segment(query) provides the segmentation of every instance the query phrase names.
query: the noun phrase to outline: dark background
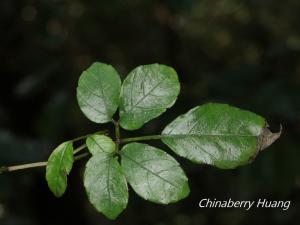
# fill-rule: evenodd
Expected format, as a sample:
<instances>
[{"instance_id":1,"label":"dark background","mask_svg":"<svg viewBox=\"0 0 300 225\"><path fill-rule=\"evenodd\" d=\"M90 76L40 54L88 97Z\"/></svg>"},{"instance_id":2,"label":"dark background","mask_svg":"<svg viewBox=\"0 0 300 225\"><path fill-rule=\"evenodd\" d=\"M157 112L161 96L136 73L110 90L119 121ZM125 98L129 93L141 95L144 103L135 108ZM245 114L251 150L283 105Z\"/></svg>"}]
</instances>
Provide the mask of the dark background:
<instances>
[{"instance_id":1,"label":"dark background","mask_svg":"<svg viewBox=\"0 0 300 225\"><path fill-rule=\"evenodd\" d=\"M117 0L104 1L70 0L0 0L0 7L0 94L0 165L12 165L46 160L54 147L63 141L110 126L94 124L81 113L76 100L76 88L78 77L93 61L100 61L114 65L123 78L131 70L140 64L161 63L172 66L177 70L182 84L181 93L174 107L158 118L147 124L138 134L142 135L160 133L163 127L180 114L197 105L212 101L224 102L253 111L267 118L276 132L281 122L284 128L282 138L259 155L254 163L234 170L220 170L207 166L199 166L177 157L190 179L191 195L181 202L166 206L157 205L143 200L130 190L129 206L116 221L109 221L94 210L88 202L82 183L84 161L76 163L68 181L68 190L62 198L56 199L48 189L44 178L45 170L40 168L0 175L0 225L6 225L125 224L180 225L299 224L300 216L300 32L300 0L205 0L131 1ZM292 201L290 209L286 211L279 209L203 209L198 208L199 200L207 197L220 199L251 200L261 198ZM154 140L153 144L159 146L173 154L165 146ZM137 131L130 134L135 137Z\"/></svg>"}]
</instances>

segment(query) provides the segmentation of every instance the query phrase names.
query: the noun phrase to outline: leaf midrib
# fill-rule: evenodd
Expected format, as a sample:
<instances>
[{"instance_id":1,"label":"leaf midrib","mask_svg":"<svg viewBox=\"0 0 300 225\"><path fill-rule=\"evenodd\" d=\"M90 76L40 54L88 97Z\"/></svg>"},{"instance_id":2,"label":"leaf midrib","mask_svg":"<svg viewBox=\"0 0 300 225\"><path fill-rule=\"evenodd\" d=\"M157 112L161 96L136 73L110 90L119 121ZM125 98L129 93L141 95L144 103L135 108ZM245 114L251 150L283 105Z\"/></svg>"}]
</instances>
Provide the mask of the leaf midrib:
<instances>
[{"instance_id":1,"label":"leaf midrib","mask_svg":"<svg viewBox=\"0 0 300 225\"><path fill-rule=\"evenodd\" d=\"M105 113L99 110L89 103L88 102L85 98L84 95L80 94L80 91L79 93L79 97L78 95L79 99L80 100L84 102L84 103L90 107L95 111L103 115L107 116Z\"/></svg>"},{"instance_id":2,"label":"leaf midrib","mask_svg":"<svg viewBox=\"0 0 300 225\"><path fill-rule=\"evenodd\" d=\"M130 111L134 108L148 96L149 96L151 92L152 92L169 77L166 76L153 87L151 88L153 89L149 90L149 92L142 96L143 97L139 99L135 104L130 106L131 107L127 110L124 108L125 111ZM132 101L132 97L131 95L131 99Z\"/></svg>"},{"instance_id":3,"label":"leaf midrib","mask_svg":"<svg viewBox=\"0 0 300 225\"><path fill-rule=\"evenodd\" d=\"M111 199L110 184L110 167L112 158L108 158L108 165L107 178L106 183L107 189L109 200L109 208L111 208Z\"/></svg>"},{"instance_id":4,"label":"leaf midrib","mask_svg":"<svg viewBox=\"0 0 300 225\"><path fill-rule=\"evenodd\" d=\"M128 156L123 153L122 152L122 156L123 156L128 159L130 160L145 170L155 176L159 178L165 182L178 189L181 189L166 179L160 176L151 170L146 167L145 167L138 162L133 159L132 158Z\"/></svg>"},{"instance_id":5,"label":"leaf midrib","mask_svg":"<svg viewBox=\"0 0 300 225\"><path fill-rule=\"evenodd\" d=\"M63 171L67 169L63 168L65 169L62 169L62 161L64 157L65 152L69 144L66 144L64 148L61 153L61 157L60 158L58 167L60 172L62 171L67 173L67 171ZM58 180L59 176L57 174L56 179L56 193L58 193L58 188L59 190L57 183L58 185ZM63 175L64 179L66 178L66 174L64 172Z\"/></svg>"},{"instance_id":6,"label":"leaf midrib","mask_svg":"<svg viewBox=\"0 0 300 225\"><path fill-rule=\"evenodd\" d=\"M109 114L108 109L106 103L106 99L107 101L106 96L107 95L104 95L103 85L100 77L96 78L96 80L98 80L100 87L102 96L103 96L104 101L103 103L106 113ZM100 75L101 73L101 71L99 67L97 71Z\"/></svg>"},{"instance_id":7,"label":"leaf midrib","mask_svg":"<svg viewBox=\"0 0 300 225\"><path fill-rule=\"evenodd\" d=\"M97 79L96 77L97 82L98 82L100 87L101 95L97 94L91 89L88 86L85 82L86 81L82 80L82 87L89 91L91 94L99 98L102 98L103 99L103 103L104 109L107 115L109 113L108 110L106 103L106 96L104 95L102 82L101 79ZM104 112L103 114L105 114Z\"/></svg>"},{"instance_id":8,"label":"leaf midrib","mask_svg":"<svg viewBox=\"0 0 300 225\"><path fill-rule=\"evenodd\" d=\"M226 137L231 137L235 136L244 137L257 137L260 135L248 135L229 133L227 134L162 134L162 138L181 138L198 137L219 137L217 136Z\"/></svg>"}]
</instances>

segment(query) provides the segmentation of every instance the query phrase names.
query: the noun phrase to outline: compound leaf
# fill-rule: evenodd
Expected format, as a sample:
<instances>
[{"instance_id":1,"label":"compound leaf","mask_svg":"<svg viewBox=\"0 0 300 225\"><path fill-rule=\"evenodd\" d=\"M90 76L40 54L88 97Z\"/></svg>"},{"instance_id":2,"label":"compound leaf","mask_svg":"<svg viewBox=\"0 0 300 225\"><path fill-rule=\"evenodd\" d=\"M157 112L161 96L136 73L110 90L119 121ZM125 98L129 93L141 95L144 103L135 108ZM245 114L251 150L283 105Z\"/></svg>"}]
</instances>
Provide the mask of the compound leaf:
<instances>
[{"instance_id":1,"label":"compound leaf","mask_svg":"<svg viewBox=\"0 0 300 225\"><path fill-rule=\"evenodd\" d=\"M90 152L94 155L100 152L107 153L113 153L116 149L115 141L114 143L110 138L104 135L94 134L95 135L90 135L86 140L86 144Z\"/></svg>"},{"instance_id":2,"label":"compound leaf","mask_svg":"<svg viewBox=\"0 0 300 225\"><path fill-rule=\"evenodd\" d=\"M121 167L116 158L111 155L104 153L99 152L91 157L87 163L84 175L84 184L89 200L92 204L98 211L103 213L106 217L110 219L114 219L126 208L128 200L128 192L127 183Z\"/></svg>"},{"instance_id":3,"label":"compound leaf","mask_svg":"<svg viewBox=\"0 0 300 225\"><path fill-rule=\"evenodd\" d=\"M120 125L125 129L130 130L134 130L142 127L145 123L161 114L174 104L179 93L180 87L176 71L172 68L164 65L156 64L140 66L131 71L124 81L121 89L120 116Z\"/></svg>"},{"instance_id":4,"label":"compound leaf","mask_svg":"<svg viewBox=\"0 0 300 225\"><path fill-rule=\"evenodd\" d=\"M79 80L77 90L77 98L80 108L87 118L94 122L99 123L105 123L111 121L112 117L116 111L119 104L119 98L121 85L121 81L119 76L116 70L110 65L102 63L97 62L92 64L92 66L82 73Z\"/></svg>"},{"instance_id":5,"label":"compound leaf","mask_svg":"<svg viewBox=\"0 0 300 225\"><path fill-rule=\"evenodd\" d=\"M63 195L66 189L67 185L67 176L70 172L71 171L74 160L73 153L73 145L71 141L69 141L61 144L53 151L48 160L47 166L46 169L46 178L49 187L56 197L59 197Z\"/></svg>"},{"instance_id":6,"label":"compound leaf","mask_svg":"<svg viewBox=\"0 0 300 225\"><path fill-rule=\"evenodd\" d=\"M264 118L251 112L238 109L225 104L217 104L211 103L193 108L185 114L180 116L168 125L162 132L163 136L162 141L172 149L176 153L181 156L198 163L210 164L219 168L226 169L234 168L238 166L246 164L252 161L260 151L276 140L280 134L273 134L268 130L266 122Z\"/></svg>"},{"instance_id":7,"label":"compound leaf","mask_svg":"<svg viewBox=\"0 0 300 225\"><path fill-rule=\"evenodd\" d=\"M137 194L145 199L156 203L165 204L176 202L188 196L189 192L188 180L184 172L176 160L165 152L157 148L145 144L135 143L131 143L124 146L121 152L121 163L127 179L129 183Z\"/></svg>"}]
</instances>

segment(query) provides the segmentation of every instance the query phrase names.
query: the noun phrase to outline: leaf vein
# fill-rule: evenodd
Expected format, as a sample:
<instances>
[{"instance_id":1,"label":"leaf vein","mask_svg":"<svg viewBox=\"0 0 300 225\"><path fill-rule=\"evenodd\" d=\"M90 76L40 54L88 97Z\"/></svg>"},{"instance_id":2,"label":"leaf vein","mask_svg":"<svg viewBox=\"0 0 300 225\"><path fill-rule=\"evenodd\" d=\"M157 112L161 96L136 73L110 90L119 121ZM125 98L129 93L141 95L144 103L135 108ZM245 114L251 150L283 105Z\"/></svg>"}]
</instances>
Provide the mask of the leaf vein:
<instances>
[{"instance_id":1,"label":"leaf vein","mask_svg":"<svg viewBox=\"0 0 300 225\"><path fill-rule=\"evenodd\" d=\"M131 105L130 109L129 109L125 111L130 111L140 103L153 91L162 83L167 79L167 76L164 77L164 78L155 85L154 85L153 89L152 87L150 91L149 89L149 92L144 95L133 105ZM132 95L131 98L132 100Z\"/></svg>"},{"instance_id":2,"label":"leaf vein","mask_svg":"<svg viewBox=\"0 0 300 225\"><path fill-rule=\"evenodd\" d=\"M176 185L164 178L160 176L151 170L141 164L130 157L124 154L122 155L127 158L139 166L143 169L147 171L153 175L157 177L165 182L178 189L180 189L180 188L176 186Z\"/></svg>"}]
</instances>

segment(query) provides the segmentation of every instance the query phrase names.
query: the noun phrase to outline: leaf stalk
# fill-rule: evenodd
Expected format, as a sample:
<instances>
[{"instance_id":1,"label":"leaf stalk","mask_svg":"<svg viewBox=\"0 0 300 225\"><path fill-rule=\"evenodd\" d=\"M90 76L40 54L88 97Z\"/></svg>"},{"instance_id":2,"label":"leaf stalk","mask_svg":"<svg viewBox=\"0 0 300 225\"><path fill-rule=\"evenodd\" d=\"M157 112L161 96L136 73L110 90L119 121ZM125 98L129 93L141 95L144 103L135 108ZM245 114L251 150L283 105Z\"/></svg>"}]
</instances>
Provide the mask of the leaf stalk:
<instances>
[{"instance_id":1,"label":"leaf stalk","mask_svg":"<svg viewBox=\"0 0 300 225\"><path fill-rule=\"evenodd\" d=\"M74 149L73 154L75 155L76 154L87 147L87 146L88 145L84 144L78 147L79 148Z\"/></svg>"},{"instance_id":2,"label":"leaf stalk","mask_svg":"<svg viewBox=\"0 0 300 225\"><path fill-rule=\"evenodd\" d=\"M135 137L125 138L120 140L120 143L125 143L137 141L140 141L155 140L161 139L167 136L163 135L148 135L150 136L145 136Z\"/></svg>"},{"instance_id":3,"label":"leaf stalk","mask_svg":"<svg viewBox=\"0 0 300 225\"><path fill-rule=\"evenodd\" d=\"M120 128L119 121L117 121L113 120L113 123L115 127L115 132L116 150L118 153L119 149L119 148L121 141Z\"/></svg>"},{"instance_id":4,"label":"leaf stalk","mask_svg":"<svg viewBox=\"0 0 300 225\"><path fill-rule=\"evenodd\" d=\"M94 133L88 134L81 136L78 137L76 138L70 140L74 142L87 138L89 135L94 134L106 134L107 132L107 130L102 130L98 131Z\"/></svg>"},{"instance_id":5,"label":"leaf stalk","mask_svg":"<svg viewBox=\"0 0 300 225\"><path fill-rule=\"evenodd\" d=\"M39 162L24 164L17 165L11 166L4 166L0 167L0 174L2 173L15 171L39 167L43 167L47 166L47 161L42 161L44 162ZM74 157L74 161L77 161L88 156L90 154L88 153L83 153ZM74 149L74 154L78 153L86 147L85 143L84 145L79 146L78 148Z\"/></svg>"}]
</instances>

